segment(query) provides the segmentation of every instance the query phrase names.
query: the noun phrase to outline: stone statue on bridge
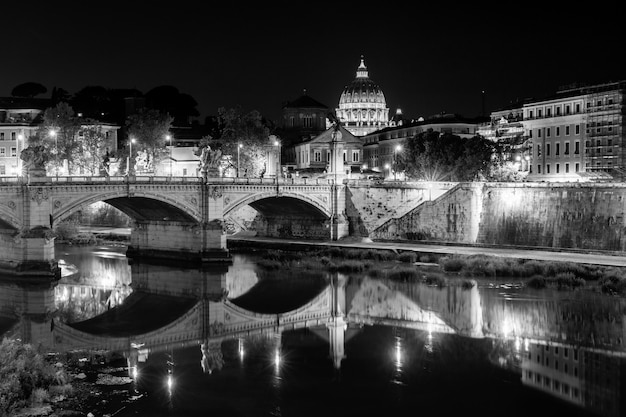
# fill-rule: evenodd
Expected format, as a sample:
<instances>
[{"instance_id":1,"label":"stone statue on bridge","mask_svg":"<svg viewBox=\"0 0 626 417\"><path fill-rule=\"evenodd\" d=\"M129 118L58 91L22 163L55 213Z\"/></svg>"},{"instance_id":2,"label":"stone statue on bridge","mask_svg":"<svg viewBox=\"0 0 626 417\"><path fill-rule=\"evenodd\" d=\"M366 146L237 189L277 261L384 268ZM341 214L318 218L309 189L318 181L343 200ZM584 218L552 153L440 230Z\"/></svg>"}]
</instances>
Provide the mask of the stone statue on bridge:
<instances>
[{"instance_id":1,"label":"stone statue on bridge","mask_svg":"<svg viewBox=\"0 0 626 417\"><path fill-rule=\"evenodd\" d=\"M27 174L31 176L39 177L46 176L45 165L49 160L49 156L48 152L43 145L31 145L21 151L20 158L23 162L23 174Z\"/></svg>"},{"instance_id":2,"label":"stone statue on bridge","mask_svg":"<svg viewBox=\"0 0 626 417\"><path fill-rule=\"evenodd\" d=\"M219 176L219 172L218 168L221 160L222 155L222 151L218 148L214 150L207 144L202 150L200 157L200 165L203 176Z\"/></svg>"}]
</instances>

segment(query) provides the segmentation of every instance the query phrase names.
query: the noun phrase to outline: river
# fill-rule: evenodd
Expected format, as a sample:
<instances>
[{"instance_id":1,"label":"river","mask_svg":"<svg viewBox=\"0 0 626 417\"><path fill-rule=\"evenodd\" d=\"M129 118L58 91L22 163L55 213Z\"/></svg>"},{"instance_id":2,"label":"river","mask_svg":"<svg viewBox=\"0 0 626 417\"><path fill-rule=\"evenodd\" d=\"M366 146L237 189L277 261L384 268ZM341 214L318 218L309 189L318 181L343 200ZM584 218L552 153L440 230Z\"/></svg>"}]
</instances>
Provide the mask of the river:
<instances>
[{"instance_id":1,"label":"river","mask_svg":"<svg viewBox=\"0 0 626 417\"><path fill-rule=\"evenodd\" d=\"M323 259L310 259L305 265L267 269L257 253L233 253L233 265L190 269L128 261L124 247L88 247L57 245L56 252L64 274L59 282L49 285L26 285L4 278L0 300L0 331L7 337L19 337L54 352L84 352L85 360L105 367L89 377L97 384L105 374L116 399L91 405L93 415L138 416L320 416L463 415L500 416L622 416L626 414L626 299L587 291L534 290L507 280L475 280L473 286L449 285L442 287L388 278L386 274L330 273L323 266ZM398 267L397 261L380 264L390 270Z\"/></svg>"}]
</instances>

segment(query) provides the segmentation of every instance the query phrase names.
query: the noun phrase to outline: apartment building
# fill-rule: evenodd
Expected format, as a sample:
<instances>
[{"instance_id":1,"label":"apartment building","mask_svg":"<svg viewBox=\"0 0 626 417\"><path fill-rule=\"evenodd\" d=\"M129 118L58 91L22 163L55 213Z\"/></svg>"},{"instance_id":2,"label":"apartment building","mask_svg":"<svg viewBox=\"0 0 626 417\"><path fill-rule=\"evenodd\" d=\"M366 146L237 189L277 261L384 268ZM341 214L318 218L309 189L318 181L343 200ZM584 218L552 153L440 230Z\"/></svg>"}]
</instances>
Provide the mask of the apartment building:
<instances>
[{"instance_id":1,"label":"apartment building","mask_svg":"<svg viewBox=\"0 0 626 417\"><path fill-rule=\"evenodd\" d=\"M623 181L626 177L626 161L623 119L625 81L589 86L571 86L561 89L552 96L537 100L529 100L521 105L522 119L514 118L516 123L521 123L524 129L524 137L530 160L530 172L526 180L533 181ZM496 117L507 117L500 114L492 113L492 120Z\"/></svg>"},{"instance_id":2,"label":"apartment building","mask_svg":"<svg viewBox=\"0 0 626 417\"><path fill-rule=\"evenodd\" d=\"M20 152L28 146L28 138L35 135L42 124L44 111L55 104L49 99L17 97L0 97L0 177L14 177L22 175L23 162L20 158ZM117 133L120 127L109 123L102 123L98 122L97 126L101 131L105 141L103 148L111 152L117 150ZM85 131L94 127L91 121L85 124L77 132L79 142L83 140ZM67 162L62 169L63 175L67 175ZM81 175L86 172L79 172L71 173Z\"/></svg>"}]
</instances>

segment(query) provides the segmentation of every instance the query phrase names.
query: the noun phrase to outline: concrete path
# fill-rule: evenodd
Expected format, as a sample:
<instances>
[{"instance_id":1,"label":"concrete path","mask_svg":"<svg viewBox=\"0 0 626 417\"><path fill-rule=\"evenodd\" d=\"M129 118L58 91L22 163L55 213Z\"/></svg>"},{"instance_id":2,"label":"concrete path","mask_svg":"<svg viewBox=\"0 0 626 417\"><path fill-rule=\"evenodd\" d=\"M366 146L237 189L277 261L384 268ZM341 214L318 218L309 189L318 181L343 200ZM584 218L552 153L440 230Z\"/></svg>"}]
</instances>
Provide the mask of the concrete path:
<instances>
[{"instance_id":1,"label":"concrete path","mask_svg":"<svg viewBox=\"0 0 626 417\"><path fill-rule=\"evenodd\" d=\"M509 247L489 247L462 245L448 245L427 243L399 242L378 242L349 240L333 242L327 241L308 241L233 235L227 237L228 241L233 240L257 242L264 242L270 245L274 244L291 245L295 246L299 245L304 248L308 246L330 246L350 248L375 249L386 249L398 251L412 251L424 253L445 254L475 255L479 254L493 256L534 260L571 262L609 266L626 267L626 255L610 252L575 251L521 248Z\"/></svg>"}]
</instances>

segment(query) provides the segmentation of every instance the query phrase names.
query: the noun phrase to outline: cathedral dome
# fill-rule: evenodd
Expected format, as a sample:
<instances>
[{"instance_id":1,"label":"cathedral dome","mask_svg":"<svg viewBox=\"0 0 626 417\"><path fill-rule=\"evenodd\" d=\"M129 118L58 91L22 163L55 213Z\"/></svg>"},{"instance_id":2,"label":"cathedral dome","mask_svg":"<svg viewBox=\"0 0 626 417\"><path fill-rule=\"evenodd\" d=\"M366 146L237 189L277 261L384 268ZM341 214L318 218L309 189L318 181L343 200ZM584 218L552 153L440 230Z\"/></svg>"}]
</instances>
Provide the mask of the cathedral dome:
<instances>
[{"instance_id":1,"label":"cathedral dome","mask_svg":"<svg viewBox=\"0 0 626 417\"><path fill-rule=\"evenodd\" d=\"M383 91L370 77L362 56L361 61L356 73L356 78L348 85L344 88L339 101L339 107L337 110L337 117L351 133L360 136L387 126L389 119L389 113Z\"/></svg>"}]
</instances>

